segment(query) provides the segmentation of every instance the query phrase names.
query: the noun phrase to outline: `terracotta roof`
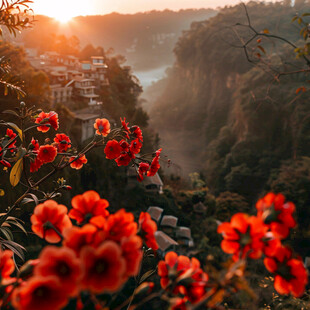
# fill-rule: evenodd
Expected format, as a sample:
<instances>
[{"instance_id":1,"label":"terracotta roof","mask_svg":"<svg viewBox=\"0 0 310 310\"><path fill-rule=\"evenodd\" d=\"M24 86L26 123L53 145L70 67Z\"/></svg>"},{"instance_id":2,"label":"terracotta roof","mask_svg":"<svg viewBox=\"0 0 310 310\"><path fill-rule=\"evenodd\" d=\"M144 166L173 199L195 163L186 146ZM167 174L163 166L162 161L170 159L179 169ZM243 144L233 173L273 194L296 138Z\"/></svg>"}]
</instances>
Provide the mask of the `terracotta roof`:
<instances>
[{"instance_id":1,"label":"terracotta roof","mask_svg":"<svg viewBox=\"0 0 310 310\"><path fill-rule=\"evenodd\" d=\"M182 226L178 227L178 228L176 232L176 236L182 238L191 239L191 232L190 228Z\"/></svg>"},{"instance_id":2,"label":"terracotta roof","mask_svg":"<svg viewBox=\"0 0 310 310\"><path fill-rule=\"evenodd\" d=\"M169 215L165 215L165 217L164 215L161 221L161 225L160 223L161 226L166 226L174 228L177 226L178 218L174 216Z\"/></svg>"},{"instance_id":3,"label":"terracotta roof","mask_svg":"<svg viewBox=\"0 0 310 310\"><path fill-rule=\"evenodd\" d=\"M156 206L151 206L147 209L147 213L149 213L152 219L156 221L157 222L158 222L160 218L163 211L163 209Z\"/></svg>"},{"instance_id":4,"label":"terracotta roof","mask_svg":"<svg viewBox=\"0 0 310 310\"><path fill-rule=\"evenodd\" d=\"M165 251L171 246L176 245L178 245L178 243L166 234L164 232L160 231L156 231L155 234L155 238L160 250Z\"/></svg>"}]
</instances>

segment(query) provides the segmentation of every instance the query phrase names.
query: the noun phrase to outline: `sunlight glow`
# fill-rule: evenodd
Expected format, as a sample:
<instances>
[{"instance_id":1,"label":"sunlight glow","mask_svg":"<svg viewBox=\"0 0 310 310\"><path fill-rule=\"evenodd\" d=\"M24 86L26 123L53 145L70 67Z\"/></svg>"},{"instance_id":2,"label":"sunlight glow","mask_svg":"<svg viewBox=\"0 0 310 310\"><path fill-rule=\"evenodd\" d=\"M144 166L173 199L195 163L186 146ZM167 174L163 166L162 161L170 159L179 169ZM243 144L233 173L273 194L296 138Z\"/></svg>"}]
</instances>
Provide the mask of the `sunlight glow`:
<instances>
[{"instance_id":1,"label":"sunlight glow","mask_svg":"<svg viewBox=\"0 0 310 310\"><path fill-rule=\"evenodd\" d=\"M35 1L32 7L35 13L36 14L40 14L48 16L54 18L59 21L63 23L70 21L73 17L81 15L92 15L94 7L93 9L92 1L85 2L85 0L52 0L54 1L46 0L42 0L38 1Z\"/></svg>"},{"instance_id":2,"label":"sunlight glow","mask_svg":"<svg viewBox=\"0 0 310 310\"><path fill-rule=\"evenodd\" d=\"M175 10L191 8L215 8L219 6L235 4L240 2L240 0L154 0L87 0L89 1L81 0L34 0L34 2L30 7L33 8L35 15L40 14L49 16L61 21L67 21L76 16L94 15L107 14L112 12L127 13L132 14L138 12L148 11L156 9L157 10L161 10L168 9Z\"/></svg>"}]
</instances>

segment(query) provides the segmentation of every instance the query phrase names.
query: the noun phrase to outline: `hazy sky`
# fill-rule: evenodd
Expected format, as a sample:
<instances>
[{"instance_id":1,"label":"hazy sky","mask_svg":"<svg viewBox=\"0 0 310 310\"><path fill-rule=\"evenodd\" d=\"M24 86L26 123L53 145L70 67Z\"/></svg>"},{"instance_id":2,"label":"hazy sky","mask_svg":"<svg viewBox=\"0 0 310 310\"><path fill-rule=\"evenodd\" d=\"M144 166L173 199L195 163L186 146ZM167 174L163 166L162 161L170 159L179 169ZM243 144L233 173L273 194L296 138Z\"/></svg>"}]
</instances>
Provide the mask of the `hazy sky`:
<instances>
[{"instance_id":1,"label":"hazy sky","mask_svg":"<svg viewBox=\"0 0 310 310\"><path fill-rule=\"evenodd\" d=\"M166 8L174 10L178 10L184 8L202 8L223 6L227 4L235 4L241 2L238 0L87 0L89 1L81 0L34 0L33 7L35 14L42 14L54 17L58 15L71 17L79 15L85 15L106 14L114 11L124 13L132 13L156 9L157 10L162 10Z\"/></svg>"}]
</instances>

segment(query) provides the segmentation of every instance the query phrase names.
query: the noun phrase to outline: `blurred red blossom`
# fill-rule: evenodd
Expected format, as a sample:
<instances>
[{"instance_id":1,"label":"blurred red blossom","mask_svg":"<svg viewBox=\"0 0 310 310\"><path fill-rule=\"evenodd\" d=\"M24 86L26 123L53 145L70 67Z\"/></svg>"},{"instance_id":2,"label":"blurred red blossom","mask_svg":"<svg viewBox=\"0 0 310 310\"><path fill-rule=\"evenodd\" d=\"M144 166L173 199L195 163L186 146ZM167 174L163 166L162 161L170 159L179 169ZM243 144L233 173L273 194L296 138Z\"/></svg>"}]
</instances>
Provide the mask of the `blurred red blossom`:
<instances>
[{"instance_id":1,"label":"blurred red blossom","mask_svg":"<svg viewBox=\"0 0 310 310\"><path fill-rule=\"evenodd\" d=\"M48 200L36 206L34 210L34 213L31 217L32 228L33 232L37 234L41 238L43 238L47 241L51 243L57 243L62 240L59 235L64 229L73 226L67 214L67 208L63 205L59 204L53 200Z\"/></svg>"},{"instance_id":2,"label":"blurred red blossom","mask_svg":"<svg viewBox=\"0 0 310 310\"><path fill-rule=\"evenodd\" d=\"M221 247L223 251L229 254L233 254L233 259L237 260L240 258L245 258L247 254L251 258L255 259L260 258L263 252L264 243L262 239L265 235L268 229L268 228L259 217L251 216L251 217L244 213L238 213L233 215L230 222L226 222L219 225L217 231L223 235L223 239L221 243Z\"/></svg>"},{"instance_id":3,"label":"blurred red blossom","mask_svg":"<svg viewBox=\"0 0 310 310\"><path fill-rule=\"evenodd\" d=\"M256 203L257 215L262 218L265 224L269 225L270 229L276 237L282 239L287 237L290 229L296 227L296 222L292 215L295 211L295 205L291 202L285 202L285 197L281 194L268 193L267 195L262 198Z\"/></svg>"},{"instance_id":4,"label":"blurred red blossom","mask_svg":"<svg viewBox=\"0 0 310 310\"><path fill-rule=\"evenodd\" d=\"M87 191L80 195L74 196L71 202L72 204L72 208L69 212L69 217L76 220L79 224L85 221L89 221L92 217L100 215L106 217L110 214L106 209L109 205L108 201L104 199L101 199L98 193L94 191Z\"/></svg>"}]
</instances>

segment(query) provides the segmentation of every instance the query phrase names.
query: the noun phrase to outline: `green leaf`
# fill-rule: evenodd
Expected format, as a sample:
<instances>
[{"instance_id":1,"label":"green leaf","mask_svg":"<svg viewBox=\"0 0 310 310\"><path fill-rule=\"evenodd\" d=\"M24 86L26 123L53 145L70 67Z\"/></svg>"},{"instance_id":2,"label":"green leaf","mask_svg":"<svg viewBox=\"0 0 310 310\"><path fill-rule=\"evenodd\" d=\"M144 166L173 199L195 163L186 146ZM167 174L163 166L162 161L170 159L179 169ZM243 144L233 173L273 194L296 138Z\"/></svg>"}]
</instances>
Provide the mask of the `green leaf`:
<instances>
[{"instance_id":1,"label":"green leaf","mask_svg":"<svg viewBox=\"0 0 310 310\"><path fill-rule=\"evenodd\" d=\"M21 176L21 174L23 170L23 158L19 159L13 167L10 174L10 182L13 187L14 187L19 183Z\"/></svg>"},{"instance_id":2,"label":"green leaf","mask_svg":"<svg viewBox=\"0 0 310 310\"><path fill-rule=\"evenodd\" d=\"M299 17L297 15L293 17L291 21L292 22L297 21L295 20Z\"/></svg>"},{"instance_id":3,"label":"green leaf","mask_svg":"<svg viewBox=\"0 0 310 310\"><path fill-rule=\"evenodd\" d=\"M308 16L310 16L310 13L308 12L302 14L303 17Z\"/></svg>"},{"instance_id":4,"label":"green leaf","mask_svg":"<svg viewBox=\"0 0 310 310\"><path fill-rule=\"evenodd\" d=\"M8 228L4 227L0 227L0 230L3 235L4 235L7 240L11 241L13 240L13 236L12 233Z\"/></svg>"},{"instance_id":5,"label":"green leaf","mask_svg":"<svg viewBox=\"0 0 310 310\"><path fill-rule=\"evenodd\" d=\"M143 274L141 278L140 279L139 284L140 284L156 272L156 268L155 270L150 270Z\"/></svg>"},{"instance_id":6,"label":"green leaf","mask_svg":"<svg viewBox=\"0 0 310 310\"><path fill-rule=\"evenodd\" d=\"M12 110L7 110L0 112L6 114L11 114L18 117L20 116L14 111Z\"/></svg>"},{"instance_id":7,"label":"green leaf","mask_svg":"<svg viewBox=\"0 0 310 310\"><path fill-rule=\"evenodd\" d=\"M38 197L35 195L31 193L27 194L32 197L32 198L35 203L35 205L38 205L39 203Z\"/></svg>"},{"instance_id":8,"label":"green leaf","mask_svg":"<svg viewBox=\"0 0 310 310\"><path fill-rule=\"evenodd\" d=\"M17 243L13 241L6 240L2 238L0 240L0 244L7 248L11 250L19 257L24 261L25 258L24 255L23 251L27 251L26 250L24 247Z\"/></svg>"},{"instance_id":9,"label":"green leaf","mask_svg":"<svg viewBox=\"0 0 310 310\"><path fill-rule=\"evenodd\" d=\"M17 227L21 230L27 235L27 232L22 224L16 221L5 221L8 223Z\"/></svg>"}]
</instances>

